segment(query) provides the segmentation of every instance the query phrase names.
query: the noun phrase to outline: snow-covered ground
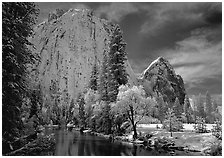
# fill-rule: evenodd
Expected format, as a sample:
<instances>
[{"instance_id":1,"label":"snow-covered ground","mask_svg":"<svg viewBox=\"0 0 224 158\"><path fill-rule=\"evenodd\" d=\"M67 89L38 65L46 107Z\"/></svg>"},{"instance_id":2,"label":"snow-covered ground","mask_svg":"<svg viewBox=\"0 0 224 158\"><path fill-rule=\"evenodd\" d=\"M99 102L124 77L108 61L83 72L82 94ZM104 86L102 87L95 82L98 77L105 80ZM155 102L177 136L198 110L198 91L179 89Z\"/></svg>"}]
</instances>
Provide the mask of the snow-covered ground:
<instances>
[{"instance_id":1,"label":"snow-covered ground","mask_svg":"<svg viewBox=\"0 0 224 158\"><path fill-rule=\"evenodd\" d=\"M157 126L161 128L162 126L162 124L138 124L137 128L138 127L143 128L155 128L156 130L157 125L159 125ZM183 124L184 130L194 130L194 124ZM205 124L207 125L206 129L207 127L207 130L211 130L215 124Z\"/></svg>"}]
</instances>

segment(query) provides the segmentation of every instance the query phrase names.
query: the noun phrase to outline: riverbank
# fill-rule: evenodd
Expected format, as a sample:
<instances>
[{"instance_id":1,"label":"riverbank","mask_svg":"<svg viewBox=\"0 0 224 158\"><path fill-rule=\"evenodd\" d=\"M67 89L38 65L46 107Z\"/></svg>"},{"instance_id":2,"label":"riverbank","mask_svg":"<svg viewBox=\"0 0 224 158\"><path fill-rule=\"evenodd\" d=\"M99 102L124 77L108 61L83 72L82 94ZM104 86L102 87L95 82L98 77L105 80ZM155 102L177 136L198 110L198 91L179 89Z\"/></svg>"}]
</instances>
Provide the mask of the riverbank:
<instances>
[{"instance_id":1,"label":"riverbank","mask_svg":"<svg viewBox=\"0 0 224 158\"><path fill-rule=\"evenodd\" d=\"M155 135L152 137L157 138L161 138L163 137L168 138L174 141L176 146L180 146L184 148L186 150L192 151L196 151L202 154L203 155L207 155L211 154L208 152L212 147L213 149L214 144L216 144L217 140L215 136L213 136L211 132L209 133L196 133L193 127L193 124L184 124L184 127L183 132L172 132L173 137L170 137L170 132L168 132L164 129L162 129L160 124L158 124L158 126L156 124L148 125L144 124L140 124L137 129L139 131L144 134L151 133L152 133ZM207 124L207 129L209 132L213 128L213 124ZM160 128L155 128L158 127L159 127Z\"/></svg>"},{"instance_id":2,"label":"riverbank","mask_svg":"<svg viewBox=\"0 0 224 158\"><path fill-rule=\"evenodd\" d=\"M119 136L106 135L101 133L93 132L89 133L98 136L103 137L110 140L114 142L119 141L122 143L136 145L141 145L145 147L145 149L150 150L157 148L169 151L173 152L174 151L173 155L181 155L198 156L202 156L209 155L208 150L210 150L212 144L213 144L217 141L215 137L210 133L206 133L184 132L173 132L173 137L170 137L170 133L164 130L160 129L158 130L150 131L149 133L145 132L142 132L141 135L137 141L133 141L132 137L129 133L129 135ZM147 133L150 138L146 137ZM144 131L148 131L145 128Z\"/></svg>"},{"instance_id":3,"label":"riverbank","mask_svg":"<svg viewBox=\"0 0 224 158\"><path fill-rule=\"evenodd\" d=\"M54 133L49 135L40 135L34 140L30 142L29 142L22 147L9 153L5 154L5 156L49 156L54 154L55 146L56 142Z\"/></svg>"},{"instance_id":4,"label":"riverbank","mask_svg":"<svg viewBox=\"0 0 224 158\"><path fill-rule=\"evenodd\" d=\"M152 155L160 155L167 156L171 155L188 156L197 156L210 155L206 153L208 148L210 147L208 143L210 142L214 142L214 137L211 133L207 133L201 134L193 132L173 132L173 137L170 137L170 133L162 129L155 130L155 129L142 128L138 129L139 134L139 138L137 141L133 141L131 133L121 136L106 135L101 133L94 132L90 130L83 130L81 134L79 129L73 128L72 129L68 128L67 130L62 130L62 132L57 133L57 137L60 144L60 140L64 140L73 142L74 138L79 141L78 145L84 145L80 139L86 140L90 138L89 136L92 135L99 137L107 142L114 144L122 144L129 147L134 149L137 146L142 149L152 152ZM29 142L19 149L6 154L6 156L31 156L42 155L40 156L49 155L54 155L56 144L55 131L50 127L45 129L46 131L38 135L37 139ZM99 140L99 138L93 137L91 139L94 141L95 139ZM62 146L66 148L66 145L62 143ZM80 155L75 152L74 151L75 155ZM62 135L59 135L64 132L66 132Z\"/></svg>"}]
</instances>

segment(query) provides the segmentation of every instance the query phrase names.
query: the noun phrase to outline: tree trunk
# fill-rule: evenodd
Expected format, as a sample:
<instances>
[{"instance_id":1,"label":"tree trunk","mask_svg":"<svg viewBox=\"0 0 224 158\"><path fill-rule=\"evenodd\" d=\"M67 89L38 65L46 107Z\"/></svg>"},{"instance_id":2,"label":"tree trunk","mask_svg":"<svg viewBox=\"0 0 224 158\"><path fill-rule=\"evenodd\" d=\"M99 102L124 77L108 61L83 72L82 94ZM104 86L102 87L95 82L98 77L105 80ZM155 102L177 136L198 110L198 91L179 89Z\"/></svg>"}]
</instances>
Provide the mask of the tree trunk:
<instances>
[{"instance_id":1,"label":"tree trunk","mask_svg":"<svg viewBox=\"0 0 224 158\"><path fill-rule=\"evenodd\" d=\"M137 139L137 135L136 124L133 123L133 129L134 133L133 138L134 140Z\"/></svg>"},{"instance_id":2,"label":"tree trunk","mask_svg":"<svg viewBox=\"0 0 224 158\"><path fill-rule=\"evenodd\" d=\"M171 118L170 120L170 126L171 138L172 136L172 127Z\"/></svg>"}]
</instances>

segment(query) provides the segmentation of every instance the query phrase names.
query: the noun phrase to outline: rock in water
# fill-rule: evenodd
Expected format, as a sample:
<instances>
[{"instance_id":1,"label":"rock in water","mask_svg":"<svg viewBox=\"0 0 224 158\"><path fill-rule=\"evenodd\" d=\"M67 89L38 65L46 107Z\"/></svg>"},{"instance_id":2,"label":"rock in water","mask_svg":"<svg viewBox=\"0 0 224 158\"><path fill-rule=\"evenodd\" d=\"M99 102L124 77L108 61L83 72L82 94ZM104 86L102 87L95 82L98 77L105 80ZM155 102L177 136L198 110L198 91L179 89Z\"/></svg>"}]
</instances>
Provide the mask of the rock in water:
<instances>
[{"instance_id":1,"label":"rock in water","mask_svg":"<svg viewBox=\"0 0 224 158\"><path fill-rule=\"evenodd\" d=\"M81 93L88 86L93 66L96 63L99 69L101 67L104 53L109 51L110 37L114 25L107 21L93 16L91 11L84 9L70 9L69 11L59 16L55 15L51 15L48 20L40 24L36 27L34 36L31 40L35 47L33 51L39 55L40 59L37 67L38 77L38 81L45 100L45 104L51 104L51 98L52 94L60 93L68 95L70 99L76 100L78 93ZM126 65L128 74L130 75L129 82L132 86L137 80L134 73L130 67L130 66L127 60L125 64ZM134 80L130 79L131 76Z\"/></svg>"},{"instance_id":2,"label":"rock in water","mask_svg":"<svg viewBox=\"0 0 224 158\"><path fill-rule=\"evenodd\" d=\"M177 96L179 100L182 105L184 102L185 95L186 93L183 80L181 76L176 74L173 68L167 60L161 57L159 57L149 65L147 69L143 71L139 80L144 86L145 88L149 87L153 92L157 93L161 93L164 97L165 101L174 102Z\"/></svg>"}]
</instances>

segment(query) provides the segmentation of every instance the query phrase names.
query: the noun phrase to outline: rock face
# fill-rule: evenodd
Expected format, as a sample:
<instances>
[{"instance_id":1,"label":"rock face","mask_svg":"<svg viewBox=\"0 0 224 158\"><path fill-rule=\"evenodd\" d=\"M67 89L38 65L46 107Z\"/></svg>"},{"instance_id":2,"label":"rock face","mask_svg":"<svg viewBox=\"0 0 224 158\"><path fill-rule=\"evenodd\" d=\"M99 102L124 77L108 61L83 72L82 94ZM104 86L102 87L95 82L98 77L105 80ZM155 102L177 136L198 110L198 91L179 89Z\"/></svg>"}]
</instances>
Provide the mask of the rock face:
<instances>
[{"instance_id":1,"label":"rock face","mask_svg":"<svg viewBox=\"0 0 224 158\"><path fill-rule=\"evenodd\" d=\"M149 93L153 91L153 92L160 93L164 96L164 100L171 102L174 102L177 96L181 104L183 104L186 92L184 87L184 83L182 78L180 75L176 75L176 74L173 68L165 58L159 57L159 58L152 62L148 67L142 74L139 79L139 83L143 84L145 88L149 87L151 91L149 91Z\"/></svg>"},{"instance_id":2,"label":"rock face","mask_svg":"<svg viewBox=\"0 0 224 158\"><path fill-rule=\"evenodd\" d=\"M31 41L34 45L36 49L32 50L36 53L39 54L40 58L37 69L38 69L38 78L43 95L45 98L45 102L50 99L53 94L66 92L67 96L71 99L76 99L78 94L84 90L88 86L93 66L96 62L98 67L101 66L103 59L103 53L108 52L111 32L113 25L105 20L93 16L91 11L82 9L81 10L75 9L70 9L69 11L63 14L61 13L59 17L51 15L47 22L40 23L35 29L35 34ZM127 60L125 64L128 72L132 78L135 76ZM129 79L131 85L135 84L136 79L132 80Z\"/></svg>"},{"instance_id":3,"label":"rock face","mask_svg":"<svg viewBox=\"0 0 224 158\"><path fill-rule=\"evenodd\" d=\"M52 14L47 21L40 24L35 28L35 34L31 41L35 47L32 51L39 55L40 59L37 65L36 77L42 93L43 95L45 105L52 105L52 96L59 93L69 98L70 103L72 99L76 100L79 93L83 92L88 85L93 67L95 62L100 69L103 59L103 54L109 52L110 37L114 25L105 20L93 16L91 11L85 10L70 9L67 13L60 12L59 16ZM185 96L184 84L181 76L175 74L174 70L167 60L160 57L149 65L149 67L143 72L141 77L137 78L127 60L125 64L127 72L129 76L129 85L143 85L147 93L151 93L154 92L164 94L167 101L175 102L174 101L177 96L182 104Z\"/></svg>"}]
</instances>

